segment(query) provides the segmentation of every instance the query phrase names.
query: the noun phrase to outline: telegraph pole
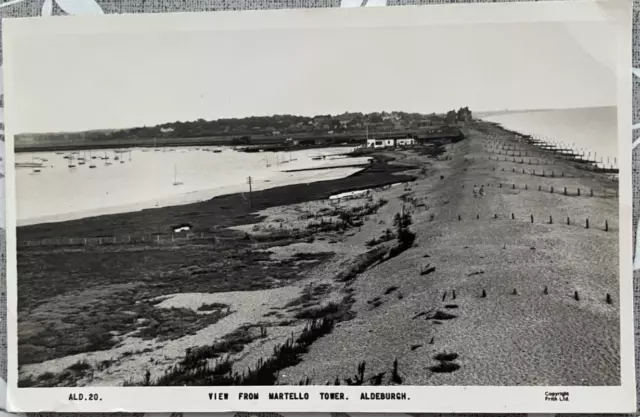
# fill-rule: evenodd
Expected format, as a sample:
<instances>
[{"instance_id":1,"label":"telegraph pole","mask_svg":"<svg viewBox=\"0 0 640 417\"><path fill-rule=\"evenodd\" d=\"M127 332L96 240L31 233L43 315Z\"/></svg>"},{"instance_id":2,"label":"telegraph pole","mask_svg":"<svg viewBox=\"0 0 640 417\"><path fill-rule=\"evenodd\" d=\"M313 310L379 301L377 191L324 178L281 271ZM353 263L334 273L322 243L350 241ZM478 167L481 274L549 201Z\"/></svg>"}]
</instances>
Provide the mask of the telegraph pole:
<instances>
[{"instance_id":1,"label":"telegraph pole","mask_svg":"<svg viewBox=\"0 0 640 417\"><path fill-rule=\"evenodd\" d=\"M252 208L252 178L250 175L247 179L247 182L249 186L249 200L250 208Z\"/></svg>"}]
</instances>

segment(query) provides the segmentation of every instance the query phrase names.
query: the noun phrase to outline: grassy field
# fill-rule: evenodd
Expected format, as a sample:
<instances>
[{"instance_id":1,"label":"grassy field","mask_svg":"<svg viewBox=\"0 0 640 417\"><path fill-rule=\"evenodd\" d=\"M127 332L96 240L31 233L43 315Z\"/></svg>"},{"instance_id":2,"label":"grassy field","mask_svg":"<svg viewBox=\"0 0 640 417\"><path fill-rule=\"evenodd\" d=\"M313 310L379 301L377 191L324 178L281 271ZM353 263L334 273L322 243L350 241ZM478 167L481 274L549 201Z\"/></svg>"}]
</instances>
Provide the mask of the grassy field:
<instances>
[{"instance_id":1,"label":"grassy field","mask_svg":"<svg viewBox=\"0 0 640 417\"><path fill-rule=\"evenodd\" d=\"M375 164L363 172L342 180L278 188L255 193L253 208L239 196L224 196L197 204L20 228L18 238L32 240L54 237L168 233L174 224L191 223L195 233L204 232L229 239L188 241L171 245L107 245L88 248L29 248L19 253L21 384L25 386L144 385L230 385L317 384L380 385L606 385L619 384L618 203L615 181L518 140L496 127L481 123L474 126L470 137L458 143L410 150L379 152ZM494 157L517 146L548 166L500 160ZM371 187L369 192L350 199L327 201L330 194ZM485 198L474 198L470 189L484 184ZM541 176L532 171L543 168L558 174Z\"/></svg>"}]
</instances>

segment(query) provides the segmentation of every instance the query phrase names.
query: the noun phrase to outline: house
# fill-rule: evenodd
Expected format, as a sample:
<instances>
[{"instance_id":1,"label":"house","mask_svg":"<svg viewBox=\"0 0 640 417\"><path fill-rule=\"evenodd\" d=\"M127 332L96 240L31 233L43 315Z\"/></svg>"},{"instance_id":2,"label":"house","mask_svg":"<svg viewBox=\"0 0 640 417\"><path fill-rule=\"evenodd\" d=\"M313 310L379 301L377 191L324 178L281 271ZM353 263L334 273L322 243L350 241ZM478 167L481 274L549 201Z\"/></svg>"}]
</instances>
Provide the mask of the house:
<instances>
[{"instance_id":1,"label":"house","mask_svg":"<svg viewBox=\"0 0 640 417\"><path fill-rule=\"evenodd\" d=\"M405 137L401 138L389 138L371 139L367 139L367 148L393 148L400 147L411 146L415 145L415 139L410 137Z\"/></svg>"}]
</instances>

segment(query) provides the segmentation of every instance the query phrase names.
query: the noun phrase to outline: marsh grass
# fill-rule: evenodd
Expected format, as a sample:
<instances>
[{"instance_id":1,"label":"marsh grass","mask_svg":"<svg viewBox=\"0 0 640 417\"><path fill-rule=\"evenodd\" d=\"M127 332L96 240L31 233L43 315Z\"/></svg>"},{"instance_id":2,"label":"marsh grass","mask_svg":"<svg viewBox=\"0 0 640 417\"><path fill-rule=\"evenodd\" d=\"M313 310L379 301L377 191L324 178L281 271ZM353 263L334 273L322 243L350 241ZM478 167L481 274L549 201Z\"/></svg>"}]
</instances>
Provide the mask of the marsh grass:
<instances>
[{"instance_id":1,"label":"marsh grass","mask_svg":"<svg viewBox=\"0 0 640 417\"><path fill-rule=\"evenodd\" d=\"M141 386L145 384L155 386L197 386L264 385L275 385L280 371L288 367L298 364L301 360L301 355L307 352L310 345L319 338L331 332L335 322L331 319L312 320L302 331L297 338L293 335L284 343L275 347L271 356L266 359L260 359L253 368L249 368L243 372L233 372L233 361L229 354L212 364L201 357L178 363L169 369L155 381L139 381L129 380L125 382L125 386Z\"/></svg>"}]
</instances>

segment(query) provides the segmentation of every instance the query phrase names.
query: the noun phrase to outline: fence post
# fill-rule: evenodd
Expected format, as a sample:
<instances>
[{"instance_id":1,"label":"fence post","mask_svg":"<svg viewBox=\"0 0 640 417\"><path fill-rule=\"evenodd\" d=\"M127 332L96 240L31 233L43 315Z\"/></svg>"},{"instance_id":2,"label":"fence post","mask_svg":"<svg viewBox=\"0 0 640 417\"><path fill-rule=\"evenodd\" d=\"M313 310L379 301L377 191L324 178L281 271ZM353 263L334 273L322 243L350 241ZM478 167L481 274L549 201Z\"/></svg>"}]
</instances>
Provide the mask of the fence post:
<instances>
[{"instance_id":1,"label":"fence post","mask_svg":"<svg viewBox=\"0 0 640 417\"><path fill-rule=\"evenodd\" d=\"M160 235L157 235L157 243L160 243Z\"/></svg>"},{"instance_id":2,"label":"fence post","mask_svg":"<svg viewBox=\"0 0 640 417\"><path fill-rule=\"evenodd\" d=\"M515 219L514 213L511 213L511 219Z\"/></svg>"},{"instance_id":3,"label":"fence post","mask_svg":"<svg viewBox=\"0 0 640 417\"><path fill-rule=\"evenodd\" d=\"M577 195L580 196L581 195L581 191L579 187L577 190Z\"/></svg>"},{"instance_id":4,"label":"fence post","mask_svg":"<svg viewBox=\"0 0 640 417\"><path fill-rule=\"evenodd\" d=\"M564 187L564 195L567 195L567 187Z\"/></svg>"},{"instance_id":5,"label":"fence post","mask_svg":"<svg viewBox=\"0 0 640 417\"><path fill-rule=\"evenodd\" d=\"M515 184L512 184L512 189L515 189L516 188Z\"/></svg>"},{"instance_id":6,"label":"fence post","mask_svg":"<svg viewBox=\"0 0 640 417\"><path fill-rule=\"evenodd\" d=\"M554 188L552 185L550 188L550 193L554 193Z\"/></svg>"},{"instance_id":7,"label":"fence post","mask_svg":"<svg viewBox=\"0 0 640 417\"><path fill-rule=\"evenodd\" d=\"M567 225L570 225L570 219L571 218L567 217Z\"/></svg>"},{"instance_id":8,"label":"fence post","mask_svg":"<svg viewBox=\"0 0 640 417\"><path fill-rule=\"evenodd\" d=\"M605 231L608 231L609 227L608 225L608 221L606 219L605 222Z\"/></svg>"},{"instance_id":9,"label":"fence post","mask_svg":"<svg viewBox=\"0 0 640 417\"><path fill-rule=\"evenodd\" d=\"M534 218L533 214L530 215L531 223L534 223Z\"/></svg>"},{"instance_id":10,"label":"fence post","mask_svg":"<svg viewBox=\"0 0 640 417\"><path fill-rule=\"evenodd\" d=\"M549 224L553 224L553 220L551 214L549 217Z\"/></svg>"},{"instance_id":11,"label":"fence post","mask_svg":"<svg viewBox=\"0 0 640 417\"><path fill-rule=\"evenodd\" d=\"M590 192L590 196L593 197L594 193L593 194L593 190L591 187Z\"/></svg>"},{"instance_id":12,"label":"fence post","mask_svg":"<svg viewBox=\"0 0 640 417\"><path fill-rule=\"evenodd\" d=\"M589 220L587 217L586 222L585 224L587 229L589 228Z\"/></svg>"}]
</instances>

